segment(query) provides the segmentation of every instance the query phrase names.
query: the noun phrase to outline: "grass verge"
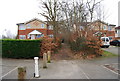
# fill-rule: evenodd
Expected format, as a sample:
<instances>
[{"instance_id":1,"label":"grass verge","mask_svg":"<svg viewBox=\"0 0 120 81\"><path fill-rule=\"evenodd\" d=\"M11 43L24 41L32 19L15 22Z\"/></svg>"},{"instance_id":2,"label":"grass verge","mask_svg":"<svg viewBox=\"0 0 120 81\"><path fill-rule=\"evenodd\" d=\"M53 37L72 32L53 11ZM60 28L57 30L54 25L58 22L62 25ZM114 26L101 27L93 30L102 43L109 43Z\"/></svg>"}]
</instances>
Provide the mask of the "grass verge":
<instances>
[{"instance_id":1,"label":"grass verge","mask_svg":"<svg viewBox=\"0 0 120 81\"><path fill-rule=\"evenodd\" d=\"M102 57L106 58L104 57L108 58L106 57L110 57L119 56L115 54L104 50L103 51Z\"/></svg>"}]
</instances>

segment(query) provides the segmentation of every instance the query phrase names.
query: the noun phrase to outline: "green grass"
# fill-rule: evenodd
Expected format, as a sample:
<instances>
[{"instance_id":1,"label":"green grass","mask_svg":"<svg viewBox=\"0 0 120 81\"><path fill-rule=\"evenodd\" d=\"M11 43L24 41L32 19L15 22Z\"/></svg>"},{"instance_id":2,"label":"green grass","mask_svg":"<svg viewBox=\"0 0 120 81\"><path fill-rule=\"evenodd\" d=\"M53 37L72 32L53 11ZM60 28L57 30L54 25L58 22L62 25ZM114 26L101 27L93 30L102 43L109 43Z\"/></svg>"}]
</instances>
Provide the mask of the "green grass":
<instances>
[{"instance_id":1,"label":"green grass","mask_svg":"<svg viewBox=\"0 0 120 81\"><path fill-rule=\"evenodd\" d=\"M112 57L116 57L120 55L118 55L113 53L103 50L103 52L102 56L101 56L97 58L91 59L94 60L99 60L97 59L101 60L99 59L104 59Z\"/></svg>"},{"instance_id":2,"label":"green grass","mask_svg":"<svg viewBox=\"0 0 120 81\"><path fill-rule=\"evenodd\" d=\"M111 57L118 56L118 55L104 50L103 51L102 57Z\"/></svg>"}]
</instances>

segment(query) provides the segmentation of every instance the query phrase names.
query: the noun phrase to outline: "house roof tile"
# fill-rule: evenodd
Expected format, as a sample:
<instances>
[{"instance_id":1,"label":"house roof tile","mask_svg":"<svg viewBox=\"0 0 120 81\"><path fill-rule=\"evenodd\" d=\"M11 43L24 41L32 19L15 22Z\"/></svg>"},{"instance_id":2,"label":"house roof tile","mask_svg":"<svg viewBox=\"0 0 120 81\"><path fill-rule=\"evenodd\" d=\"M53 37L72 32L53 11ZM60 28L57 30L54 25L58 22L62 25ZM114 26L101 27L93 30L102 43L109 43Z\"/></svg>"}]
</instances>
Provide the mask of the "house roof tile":
<instances>
[{"instance_id":1,"label":"house roof tile","mask_svg":"<svg viewBox=\"0 0 120 81\"><path fill-rule=\"evenodd\" d=\"M36 20L41 22L45 24L47 24L47 23L37 18L34 18L30 20L23 23L17 23L17 25L23 24L27 24L31 22Z\"/></svg>"}]
</instances>

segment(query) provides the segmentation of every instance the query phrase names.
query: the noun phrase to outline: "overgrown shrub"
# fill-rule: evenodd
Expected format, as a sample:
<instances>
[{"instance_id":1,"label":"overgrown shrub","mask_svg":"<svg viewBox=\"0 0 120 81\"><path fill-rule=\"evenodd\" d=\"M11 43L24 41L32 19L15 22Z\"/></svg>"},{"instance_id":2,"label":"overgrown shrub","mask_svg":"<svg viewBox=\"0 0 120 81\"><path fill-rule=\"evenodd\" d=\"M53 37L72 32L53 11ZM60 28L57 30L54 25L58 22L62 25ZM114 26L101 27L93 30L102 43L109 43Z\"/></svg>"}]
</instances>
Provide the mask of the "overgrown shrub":
<instances>
[{"instance_id":1,"label":"overgrown shrub","mask_svg":"<svg viewBox=\"0 0 120 81\"><path fill-rule=\"evenodd\" d=\"M71 50L76 51L74 52L79 52L79 51L87 49L86 48L87 43L86 45L86 39L83 37L79 37L75 40L70 42L70 46Z\"/></svg>"},{"instance_id":2,"label":"overgrown shrub","mask_svg":"<svg viewBox=\"0 0 120 81\"><path fill-rule=\"evenodd\" d=\"M16 40L18 39L12 40L5 39L3 40L2 41L2 57L5 58L3 57L8 58L32 58L36 56L38 56L39 58L40 54L41 40Z\"/></svg>"},{"instance_id":3,"label":"overgrown shrub","mask_svg":"<svg viewBox=\"0 0 120 81\"><path fill-rule=\"evenodd\" d=\"M69 45L70 43L70 47L72 51L76 54L77 54L81 54L77 56L81 56L84 58L88 58L91 57L89 58L100 56L102 53L102 51L100 47L101 41L99 41L99 39L95 36L94 36L92 32L88 32L85 37L85 34L84 36L80 36L80 35L75 33L74 35L73 33L72 40L71 38ZM76 56L78 55L74 55Z\"/></svg>"},{"instance_id":4,"label":"overgrown shrub","mask_svg":"<svg viewBox=\"0 0 120 81\"><path fill-rule=\"evenodd\" d=\"M52 51L52 53L56 51L57 51L58 47L59 49L61 45L60 39L58 38L57 38L55 43L54 40L54 39L47 36L45 36L41 39L43 40L42 43L41 48L41 52L40 53L42 57L43 53L47 53L47 51Z\"/></svg>"},{"instance_id":5,"label":"overgrown shrub","mask_svg":"<svg viewBox=\"0 0 120 81\"><path fill-rule=\"evenodd\" d=\"M98 38L95 37L97 36L91 36L87 38L87 43L86 41L87 45L88 49L87 49L89 54L97 56L101 56L102 55L102 51L100 46L101 42L101 40L100 42Z\"/></svg>"}]
</instances>

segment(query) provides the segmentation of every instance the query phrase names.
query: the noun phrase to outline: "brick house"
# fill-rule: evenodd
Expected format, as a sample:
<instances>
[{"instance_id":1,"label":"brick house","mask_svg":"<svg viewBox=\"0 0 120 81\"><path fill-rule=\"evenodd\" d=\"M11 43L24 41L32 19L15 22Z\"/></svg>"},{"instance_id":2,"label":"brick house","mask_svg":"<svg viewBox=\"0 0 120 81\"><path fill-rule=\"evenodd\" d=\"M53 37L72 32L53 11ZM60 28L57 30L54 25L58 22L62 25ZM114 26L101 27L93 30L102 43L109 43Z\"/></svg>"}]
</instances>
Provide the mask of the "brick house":
<instances>
[{"instance_id":1,"label":"brick house","mask_svg":"<svg viewBox=\"0 0 120 81\"><path fill-rule=\"evenodd\" d=\"M23 23L19 23L17 24L18 28L18 34L17 38L20 39L38 39L44 36L48 36L53 37L53 26L47 24L47 22L44 22L36 18L35 18L31 20Z\"/></svg>"},{"instance_id":2,"label":"brick house","mask_svg":"<svg viewBox=\"0 0 120 81\"><path fill-rule=\"evenodd\" d=\"M80 30L84 30L85 27L87 27L92 30L93 30L93 34L96 35L106 36L110 38L110 40L114 40L115 38L115 29L116 25L106 23L102 21L98 20L97 20L93 22L87 22L77 23L79 24L79 28ZM74 24L73 28L74 26L74 29L76 29L76 25Z\"/></svg>"},{"instance_id":3,"label":"brick house","mask_svg":"<svg viewBox=\"0 0 120 81\"><path fill-rule=\"evenodd\" d=\"M103 35L101 36L106 36L110 38L111 40L114 39L115 39L115 29L116 25L106 23L102 21L98 20L94 21L92 24L91 22L91 26L95 33L99 32Z\"/></svg>"},{"instance_id":4,"label":"brick house","mask_svg":"<svg viewBox=\"0 0 120 81\"><path fill-rule=\"evenodd\" d=\"M120 39L120 26L119 26L115 28L115 35L116 39Z\"/></svg>"}]
</instances>

